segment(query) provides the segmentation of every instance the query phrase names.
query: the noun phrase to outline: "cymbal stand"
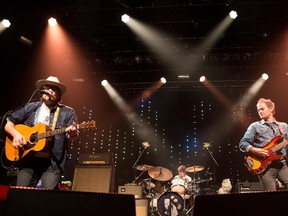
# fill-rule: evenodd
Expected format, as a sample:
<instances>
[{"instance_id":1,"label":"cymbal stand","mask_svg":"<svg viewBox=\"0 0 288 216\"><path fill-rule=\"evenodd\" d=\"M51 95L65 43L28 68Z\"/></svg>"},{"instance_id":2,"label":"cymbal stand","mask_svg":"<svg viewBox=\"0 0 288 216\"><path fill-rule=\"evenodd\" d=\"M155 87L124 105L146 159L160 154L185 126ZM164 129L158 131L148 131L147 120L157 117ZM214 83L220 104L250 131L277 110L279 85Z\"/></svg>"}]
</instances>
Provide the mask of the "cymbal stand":
<instances>
[{"instance_id":1,"label":"cymbal stand","mask_svg":"<svg viewBox=\"0 0 288 216\"><path fill-rule=\"evenodd\" d=\"M142 143L142 145L144 148L141 153L140 153L138 157L134 163L132 167L133 170L136 166L139 160L143 154L146 148L147 148L151 145L147 142L143 142L145 143ZM137 177L136 178L136 174L134 170L134 176L135 178L133 182L131 183L135 183L135 181L139 179L139 177L143 174L145 170Z\"/></svg>"},{"instance_id":2,"label":"cymbal stand","mask_svg":"<svg viewBox=\"0 0 288 216\"><path fill-rule=\"evenodd\" d=\"M199 184L198 186L197 180L199 177L199 176L198 174L196 179L196 167L193 172L193 178L191 182L191 198L190 196L189 201L190 199L194 199L194 197L198 194L198 190ZM185 215L189 215L189 214L194 208L194 204L191 203L191 205L189 209L185 212Z\"/></svg>"},{"instance_id":3,"label":"cymbal stand","mask_svg":"<svg viewBox=\"0 0 288 216\"><path fill-rule=\"evenodd\" d=\"M133 181L132 183L135 183L142 175L146 170L143 170Z\"/></svg>"},{"instance_id":4,"label":"cymbal stand","mask_svg":"<svg viewBox=\"0 0 288 216\"><path fill-rule=\"evenodd\" d=\"M219 166L218 162L216 160L209 149L210 146L211 148L211 144L207 142L205 142L204 144L203 142L203 146L206 150L207 149L208 152L212 159L213 159L214 163L214 168L213 172L214 176L214 188L216 184L215 180L216 182L215 174L216 170L215 165L218 166Z\"/></svg>"}]
</instances>

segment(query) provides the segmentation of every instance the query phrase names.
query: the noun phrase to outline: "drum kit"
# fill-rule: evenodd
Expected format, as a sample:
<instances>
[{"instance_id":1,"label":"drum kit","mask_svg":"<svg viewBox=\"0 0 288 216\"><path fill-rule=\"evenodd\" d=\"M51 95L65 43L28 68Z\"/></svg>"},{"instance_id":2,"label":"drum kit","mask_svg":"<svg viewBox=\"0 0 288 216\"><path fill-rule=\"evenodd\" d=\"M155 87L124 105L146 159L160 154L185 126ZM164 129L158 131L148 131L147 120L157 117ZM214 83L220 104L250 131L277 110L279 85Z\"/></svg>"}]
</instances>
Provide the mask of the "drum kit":
<instances>
[{"instance_id":1,"label":"drum kit","mask_svg":"<svg viewBox=\"0 0 288 216\"><path fill-rule=\"evenodd\" d=\"M150 178L144 179L140 182L144 189L144 196L149 199L150 212L150 216L164 216L171 215L169 216L184 215L192 215L192 211L194 206L194 200L195 196L199 194L199 190L200 188L199 184L205 182L209 181L209 179L199 179L199 172L204 170L204 166L191 166L186 168L186 172L193 173L192 181L188 182L180 178L176 178L172 179L173 175L171 171L165 167L159 166L154 167L154 166L143 164L145 165L140 165L134 167L138 170L142 171L141 176L146 170ZM169 186L170 187L166 188L161 184L165 184L165 182L169 182ZM152 183L152 179L157 181ZM160 188L158 187L160 182Z\"/></svg>"}]
</instances>

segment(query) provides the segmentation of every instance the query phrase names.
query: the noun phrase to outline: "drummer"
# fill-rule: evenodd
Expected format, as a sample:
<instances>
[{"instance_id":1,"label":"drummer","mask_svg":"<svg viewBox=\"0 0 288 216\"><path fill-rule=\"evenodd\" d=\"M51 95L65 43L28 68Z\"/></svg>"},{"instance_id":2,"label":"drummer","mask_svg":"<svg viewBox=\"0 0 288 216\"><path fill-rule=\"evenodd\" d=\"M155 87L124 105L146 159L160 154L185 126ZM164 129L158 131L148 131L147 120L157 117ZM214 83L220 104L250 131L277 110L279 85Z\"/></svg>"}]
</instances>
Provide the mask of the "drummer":
<instances>
[{"instance_id":1,"label":"drummer","mask_svg":"<svg viewBox=\"0 0 288 216\"><path fill-rule=\"evenodd\" d=\"M181 165L177 168L178 174L172 180L172 186L171 191L174 191L180 193L182 195L183 195L189 190L192 183L192 179L191 177L187 175L186 171L186 167L185 165ZM182 185L177 185L180 183ZM178 187L181 186L183 187Z\"/></svg>"}]
</instances>

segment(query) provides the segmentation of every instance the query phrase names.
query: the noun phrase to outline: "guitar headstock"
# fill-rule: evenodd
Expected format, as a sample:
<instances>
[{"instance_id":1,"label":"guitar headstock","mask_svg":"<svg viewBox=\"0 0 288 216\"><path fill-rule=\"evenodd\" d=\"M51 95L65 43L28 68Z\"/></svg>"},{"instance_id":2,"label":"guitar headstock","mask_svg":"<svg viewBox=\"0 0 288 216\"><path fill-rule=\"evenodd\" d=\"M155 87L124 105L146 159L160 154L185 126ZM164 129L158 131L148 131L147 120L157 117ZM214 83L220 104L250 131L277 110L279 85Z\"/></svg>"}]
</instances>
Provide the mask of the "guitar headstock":
<instances>
[{"instance_id":1,"label":"guitar headstock","mask_svg":"<svg viewBox=\"0 0 288 216\"><path fill-rule=\"evenodd\" d=\"M89 121L85 122L85 121L78 125L79 130L80 129L91 128L95 128L96 126L96 121L94 120Z\"/></svg>"}]
</instances>

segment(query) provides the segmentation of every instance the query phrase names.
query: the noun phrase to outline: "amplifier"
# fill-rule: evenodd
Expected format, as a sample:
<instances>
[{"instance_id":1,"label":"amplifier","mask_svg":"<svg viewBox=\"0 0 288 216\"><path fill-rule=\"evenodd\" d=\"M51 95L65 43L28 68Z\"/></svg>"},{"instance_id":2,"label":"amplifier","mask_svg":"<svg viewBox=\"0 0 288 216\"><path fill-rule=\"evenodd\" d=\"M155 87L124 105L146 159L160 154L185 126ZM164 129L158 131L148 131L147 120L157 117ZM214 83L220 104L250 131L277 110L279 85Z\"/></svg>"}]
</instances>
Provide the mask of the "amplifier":
<instances>
[{"instance_id":1,"label":"amplifier","mask_svg":"<svg viewBox=\"0 0 288 216\"><path fill-rule=\"evenodd\" d=\"M79 161L78 164L86 164L99 165L107 164L105 165L113 164L113 153L109 152L105 152L103 153L97 153L93 154L87 153L80 153L79 157Z\"/></svg>"},{"instance_id":2,"label":"amplifier","mask_svg":"<svg viewBox=\"0 0 288 216\"><path fill-rule=\"evenodd\" d=\"M114 192L114 166L110 165L90 165L78 164L75 168L73 183L72 188L73 191L78 191L99 192L106 193L110 192Z\"/></svg>"},{"instance_id":3,"label":"amplifier","mask_svg":"<svg viewBox=\"0 0 288 216\"><path fill-rule=\"evenodd\" d=\"M262 187L260 183L258 182L239 182L235 184L235 192L240 193L249 193L258 191L262 191Z\"/></svg>"},{"instance_id":4,"label":"amplifier","mask_svg":"<svg viewBox=\"0 0 288 216\"><path fill-rule=\"evenodd\" d=\"M123 186L118 186L118 193L121 194L131 194L135 196L135 198L142 198L143 194L143 187L140 185L125 185Z\"/></svg>"}]
</instances>

